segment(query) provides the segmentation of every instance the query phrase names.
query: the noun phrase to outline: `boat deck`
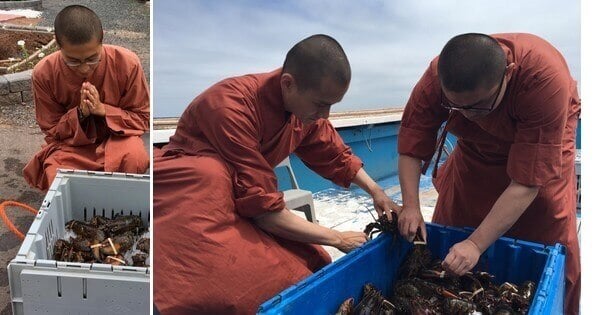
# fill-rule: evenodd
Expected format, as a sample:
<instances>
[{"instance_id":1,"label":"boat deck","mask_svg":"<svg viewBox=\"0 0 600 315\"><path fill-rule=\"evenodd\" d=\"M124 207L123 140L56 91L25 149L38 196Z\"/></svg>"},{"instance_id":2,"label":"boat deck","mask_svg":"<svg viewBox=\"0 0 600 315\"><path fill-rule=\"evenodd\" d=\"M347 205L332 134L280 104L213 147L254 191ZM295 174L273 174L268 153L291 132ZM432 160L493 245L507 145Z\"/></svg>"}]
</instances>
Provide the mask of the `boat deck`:
<instances>
[{"instance_id":1,"label":"boat deck","mask_svg":"<svg viewBox=\"0 0 600 315\"><path fill-rule=\"evenodd\" d=\"M320 225L342 231L363 231L366 225L374 221L374 216L377 217L377 214L373 207L373 199L365 192L354 185L352 189L335 188L331 188L319 191L313 194L316 217ZM421 184L421 189L420 196L422 213L425 221L430 223L437 198L437 193L431 184L430 179L426 178ZM394 176L377 181L389 197L397 203L402 203L402 199L398 177ZM333 247L324 246L334 261L344 256L345 254ZM303 213L294 211L294 213L303 216Z\"/></svg>"}]
</instances>

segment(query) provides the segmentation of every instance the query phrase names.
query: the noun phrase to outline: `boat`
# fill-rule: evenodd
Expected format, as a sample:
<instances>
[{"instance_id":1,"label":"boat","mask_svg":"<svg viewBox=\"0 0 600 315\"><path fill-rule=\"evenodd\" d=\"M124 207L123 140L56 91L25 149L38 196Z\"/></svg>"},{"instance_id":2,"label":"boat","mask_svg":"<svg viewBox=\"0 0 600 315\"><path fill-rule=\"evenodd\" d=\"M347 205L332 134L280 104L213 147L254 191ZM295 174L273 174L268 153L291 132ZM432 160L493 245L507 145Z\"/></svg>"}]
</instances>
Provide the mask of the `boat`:
<instances>
[{"instance_id":1,"label":"boat","mask_svg":"<svg viewBox=\"0 0 600 315\"><path fill-rule=\"evenodd\" d=\"M377 182L394 201L401 204L402 199L397 172L398 156L397 152L398 132L403 113L403 108L389 108L384 109L337 112L331 112L329 119L346 144L350 146L353 152L363 160L365 171ZM318 223L329 228L360 231L376 217L370 196L354 184L348 189L344 189L321 177L305 166L298 157L292 154L289 159L292 172L283 167L275 167L279 189L284 192L294 189L309 191L312 195L315 218ZM437 198L437 193L433 187L431 174L433 165L425 175L421 175L420 186L421 209L426 222L430 222ZM175 131L178 118L155 118L152 143L156 145L166 144ZM456 145L457 137L448 133L440 161L442 164ZM576 143L577 151L578 193L580 189L579 181L580 169L581 122L578 127ZM334 248L325 246L334 261L342 257L343 253ZM581 216L578 202L578 218ZM309 211L302 211L297 214L301 215Z\"/></svg>"}]
</instances>

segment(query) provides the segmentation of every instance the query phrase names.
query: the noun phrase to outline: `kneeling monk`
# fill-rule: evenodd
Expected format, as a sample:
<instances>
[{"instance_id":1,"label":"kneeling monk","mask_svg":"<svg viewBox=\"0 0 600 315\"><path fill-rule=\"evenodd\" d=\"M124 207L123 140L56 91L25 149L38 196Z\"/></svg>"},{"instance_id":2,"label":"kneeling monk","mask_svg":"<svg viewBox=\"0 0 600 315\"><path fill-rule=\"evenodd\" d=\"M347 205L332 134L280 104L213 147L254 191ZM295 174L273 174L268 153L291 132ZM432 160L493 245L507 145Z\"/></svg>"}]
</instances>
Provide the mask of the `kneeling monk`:
<instances>
[{"instance_id":1,"label":"kneeling monk","mask_svg":"<svg viewBox=\"0 0 600 315\"><path fill-rule=\"evenodd\" d=\"M278 191L277 181L273 168L293 152L312 170L339 185L347 187L353 182L373 196L375 207L380 215L400 210L363 169L361 160L353 154L327 119L332 105L341 101L349 86L351 74L349 63L342 48L333 38L323 35L314 35L296 44L288 53L282 69L266 73L248 75L226 79L214 85L194 99L183 114L169 143L160 150L155 150L154 177L154 301L161 314L254 314L261 303L331 262L331 258L320 245L329 245L348 252L364 243L367 237L363 232L337 231L309 222L290 212L286 207L282 192Z\"/></svg>"},{"instance_id":2,"label":"kneeling monk","mask_svg":"<svg viewBox=\"0 0 600 315\"><path fill-rule=\"evenodd\" d=\"M45 135L46 144L24 168L24 176L28 183L44 191L48 188L55 176L58 168L80 169L97 171L143 173L149 167L149 159L140 136L149 129L149 93L142 66L134 53L124 48L102 44L103 34L101 22L96 14L86 7L75 5L64 8L57 16L54 23L56 40L61 49L39 62L33 70L32 83L37 122Z\"/></svg>"}]
</instances>

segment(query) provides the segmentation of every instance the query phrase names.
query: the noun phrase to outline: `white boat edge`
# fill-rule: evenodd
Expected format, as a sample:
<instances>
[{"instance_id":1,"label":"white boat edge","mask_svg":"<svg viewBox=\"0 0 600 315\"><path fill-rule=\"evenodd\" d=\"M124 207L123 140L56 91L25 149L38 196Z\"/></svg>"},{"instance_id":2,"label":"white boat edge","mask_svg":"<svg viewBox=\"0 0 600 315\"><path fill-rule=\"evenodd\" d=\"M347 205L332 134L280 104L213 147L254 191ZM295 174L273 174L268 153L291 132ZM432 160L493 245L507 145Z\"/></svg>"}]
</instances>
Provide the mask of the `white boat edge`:
<instances>
[{"instance_id":1,"label":"white boat edge","mask_svg":"<svg viewBox=\"0 0 600 315\"><path fill-rule=\"evenodd\" d=\"M332 112L329 119L335 128L351 127L355 126L379 124L385 123L398 122L402 119L403 109L383 109L381 110L366 110L356 111ZM154 118L153 121L154 130L152 132L153 137L152 142L156 144L168 142L170 137L175 133L178 118Z\"/></svg>"}]
</instances>

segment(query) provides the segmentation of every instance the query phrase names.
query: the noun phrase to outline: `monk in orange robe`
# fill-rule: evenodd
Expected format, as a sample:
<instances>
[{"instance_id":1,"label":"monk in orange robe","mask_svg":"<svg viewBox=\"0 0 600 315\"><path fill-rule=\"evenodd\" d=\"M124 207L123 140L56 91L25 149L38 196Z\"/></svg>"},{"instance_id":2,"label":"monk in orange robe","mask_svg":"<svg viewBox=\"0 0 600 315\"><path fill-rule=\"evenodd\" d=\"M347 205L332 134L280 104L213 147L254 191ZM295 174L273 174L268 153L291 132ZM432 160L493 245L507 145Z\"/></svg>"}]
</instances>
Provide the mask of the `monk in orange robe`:
<instances>
[{"instance_id":1,"label":"monk in orange robe","mask_svg":"<svg viewBox=\"0 0 600 315\"><path fill-rule=\"evenodd\" d=\"M313 171L341 186L347 187L354 182L372 195L378 213L388 215L399 209L363 169L361 160L353 154L327 119L332 105L340 101L348 88L350 79L350 66L341 46L330 36L314 35L296 44L287 55L283 68L267 73L254 74L226 79L214 85L194 99L180 118L175 134L161 150L154 150L154 301L161 314L254 314L261 303L331 262L331 258L320 245L331 245L347 253L367 241L364 232L336 231L307 221L286 209L282 192L278 191L277 181L273 168L293 152Z\"/></svg>"},{"instance_id":2,"label":"monk in orange robe","mask_svg":"<svg viewBox=\"0 0 600 315\"><path fill-rule=\"evenodd\" d=\"M561 243L567 247L565 314L578 314L580 290L580 256L576 228L576 180L574 172L575 136L581 105L576 83L572 78L563 56L550 43L534 35L513 33L488 36L483 34L463 34L451 39L430 65L414 89L405 109L398 138L399 174L403 197L403 210L399 217L399 227L403 236L411 240L423 222L418 199L418 183L421 161L430 161L439 148L447 131L458 137L457 146L434 176L434 184L439 194L432 222L453 226L477 228L468 239L453 246L442 264L449 270L461 275L475 266L481 254L495 241L503 235L550 245ZM443 121L446 125L436 149L436 138Z\"/></svg>"},{"instance_id":3,"label":"monk in orange robe","mask_svg":"<svg viewBox=\"0 0 600 315\"><path fill-rule=\"evenodd\" d=\"M24 168L24 176L29 184L43 191L48 189L59 168L114 172L144 173L148 169L149 159L140 136L149 129L149 93L143 70L138 57L132 52L124 48L102 44L103 33L101 23L97 15L86 7L75 5L64 8L55 19L55 34L60 50L46 57L35 66L32 77L33 95L38 123L45 136L46 144Z\"/></svg>"}]
</instances>

